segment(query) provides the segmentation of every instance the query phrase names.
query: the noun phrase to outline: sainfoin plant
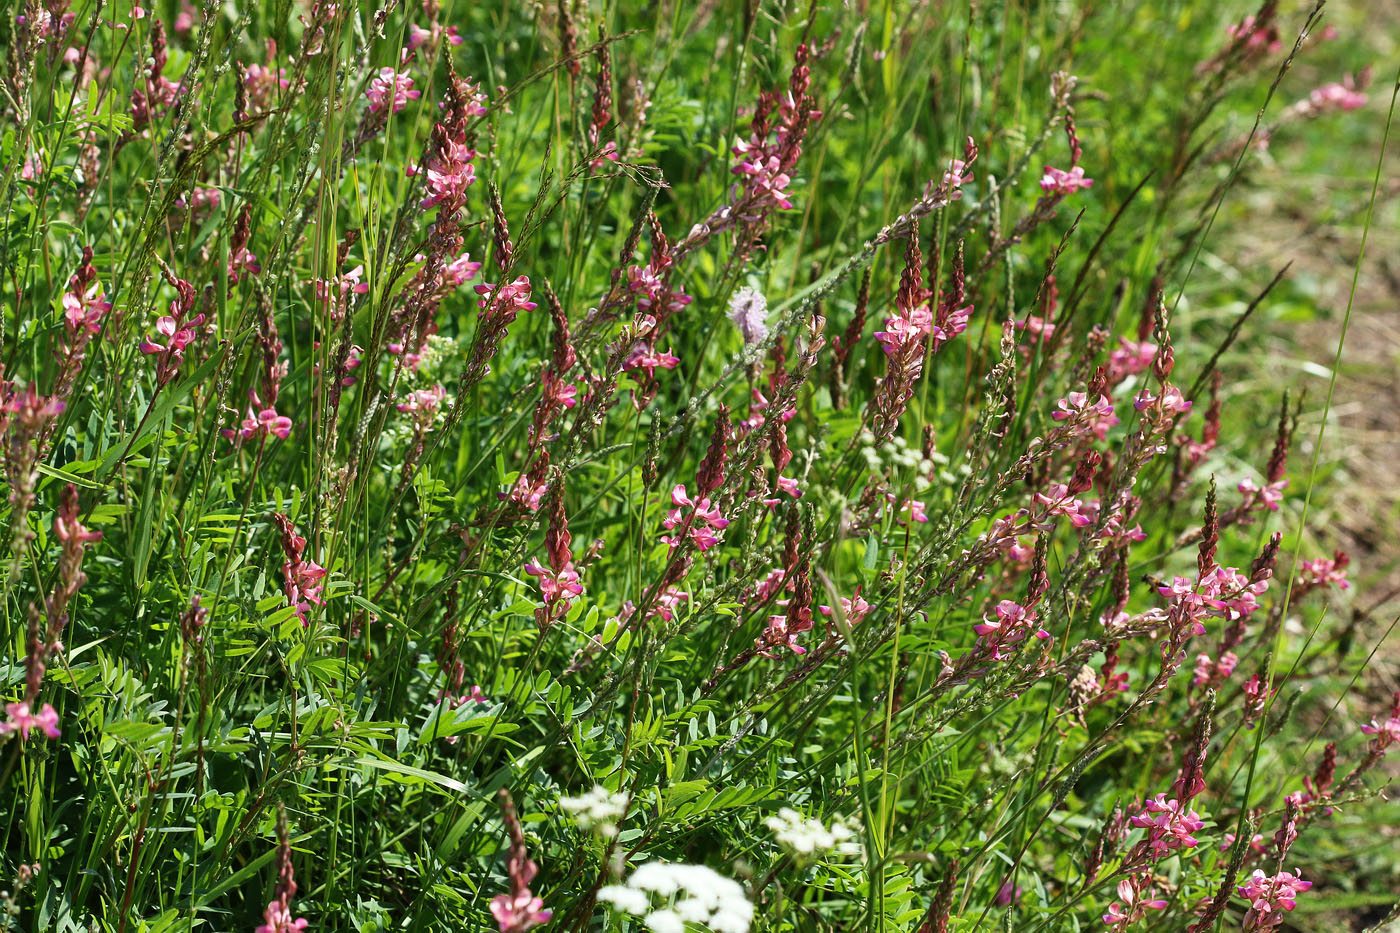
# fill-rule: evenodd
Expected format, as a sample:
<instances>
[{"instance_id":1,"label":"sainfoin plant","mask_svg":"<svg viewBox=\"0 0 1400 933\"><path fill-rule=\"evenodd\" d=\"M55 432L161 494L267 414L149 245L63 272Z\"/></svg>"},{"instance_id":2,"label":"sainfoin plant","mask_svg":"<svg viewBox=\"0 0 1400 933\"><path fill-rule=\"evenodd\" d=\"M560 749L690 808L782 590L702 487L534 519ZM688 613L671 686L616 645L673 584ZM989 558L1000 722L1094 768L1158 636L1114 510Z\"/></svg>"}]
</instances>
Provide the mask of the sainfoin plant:
<instances>
[{"instance_id":1,"label":"sainfoin plant","mask_svg":"<svg viewBox=\"0 0 1400 933\"><path fill-rule=\"evenodd\" d=\"M0 453L5 481L3 716L0 720L0 929L39 931L872 931L1318 929L1298 917L1393 921L1394 858L1347 856L1361 825L1395 838L1383 792L1400 756L1400 692L1363 566L1332 546L1319 463L1331 402L1259 380L1257 356L1287 277L1270 268L1211 275L1243 184L1270 192L1269 155L1348 124L1390 126L1357 38L1325 30L1322 6L1183 4L661 4L237 3L17 0L7 20L0 116ZM1348 154L1359 172L1385 170L1368 148Z\"/></svg>"}]
</instances>

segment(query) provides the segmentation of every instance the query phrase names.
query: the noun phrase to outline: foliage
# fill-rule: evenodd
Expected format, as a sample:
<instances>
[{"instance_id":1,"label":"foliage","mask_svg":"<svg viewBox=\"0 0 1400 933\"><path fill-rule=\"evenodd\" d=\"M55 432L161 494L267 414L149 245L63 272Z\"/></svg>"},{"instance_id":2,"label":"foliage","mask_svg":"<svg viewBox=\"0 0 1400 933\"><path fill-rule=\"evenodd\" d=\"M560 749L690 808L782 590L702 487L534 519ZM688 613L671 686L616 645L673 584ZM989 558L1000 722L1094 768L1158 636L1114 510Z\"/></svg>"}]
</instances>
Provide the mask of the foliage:
<instances>
[{"instance_id":1,"label":"foliage","mask_svg":"<svg viewBox=\"0 0 1400 933\"><path fill-rule=\"evenodd\" d=\"M30 930L683 930L1061 930L1089 925L1272 929L1323 904L1388 909L1386 862L1346 877L1338 832L1387 815L1378 797L1400 712L1366 675L1374 630L1348 604L1347 562L1304 533L1313 484L1289 395L1240 391L1242 364L1278 276L1208 288L1195 276L1219 210L1268 146L1364 119L1365 75L1300 86L1290 65L1333 53L1316 13L1143 0L1130 4L446 4L116 4L23 0L7 23L0 247L7 537L0 817L11 928Z\"/></svg>"}]
</instances>

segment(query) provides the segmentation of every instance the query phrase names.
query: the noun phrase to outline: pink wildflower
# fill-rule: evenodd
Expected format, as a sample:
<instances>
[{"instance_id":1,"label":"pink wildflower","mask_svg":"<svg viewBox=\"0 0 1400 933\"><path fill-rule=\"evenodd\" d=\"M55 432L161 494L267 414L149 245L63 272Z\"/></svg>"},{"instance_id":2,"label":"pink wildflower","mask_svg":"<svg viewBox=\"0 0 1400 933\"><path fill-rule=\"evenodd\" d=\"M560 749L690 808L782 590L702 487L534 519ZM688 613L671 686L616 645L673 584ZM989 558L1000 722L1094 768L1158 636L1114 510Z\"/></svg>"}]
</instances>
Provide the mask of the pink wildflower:
<instances>
[{"instance_id":1,"label":"pink wildflower","mask_svg":"<svg viewBox=\"0 0 1400 933\"><path fill-rule=\"evenodd\" d=\"M1105 439L1108 430L1119 423L1119 418L1115 415L1112 403L1106 395L1100 395L1096 401L1090 402L1086 392L1071 392L1056 402L1057 410L1052 412L1052 418L1057 421L1073 420L1076 425L1082 423L1088 432L1100 440Z\"/></svg>"},{"instance_id":2,"label":"pink wildflower","mask_svg":"<svg viewBox=\"0 0 1400 933\"><path fill-rule=\"evenodd\" d=\"M1045 493L1034 493L1033 500L1038 507L1038 513L1034 521L1041 523L1048 519L1058 515L1067 516L1075 527L1084 527L1092 523L1092 517L1086 513L1084 503L1070 494L1065 483L1050 484Z\"/></svg>"},{"instance_id":3,"label":"pink wildflower","mask_svg":"<svg viewBox=\"0 0 1400 933\"><path fill-rule=\"evenodd\" d=\"M1244 918L1243 929L1247 931L1276 929L1284 923L1284 913L1295 909L1297 895L1310 889L1312 882L1302 880L1299 876L1281 869L1276 875L1268 876L1261 870L1255 870L1247 883L1238 889L1240 895L1250 901L1250 907Z\"/></svg>"},{"instance_id":4,"label":"pink wildflower","mask_svg":"<svg viewBox=\"0 0 1400 933\"><path fill-rule=\"evenodd\" d=\"M286 559L283 565L284 590L291 604L296 607L296 612L305 625L311 605L323 605L324 601L321 596L322 582L328 571L315 562L303 558L307 542L305 538L297 534L295 526L286 515L278 513L273 516L280 529L282 545Z\"/></svg>"},{"instance_id":5,"label":"pink wildflower","mask_svg":"<svg viewBox=\"0 0 1400 933\"><path fill-rule=\"evenodd\" d=\"M1250 479L1246 478L1239 483L1237 488L1245 497L1244 508L1256 507L1261 504L1270 511L1277 511L1284 495L1284 490L1288 484L1288 479L1283 479L1260 486Z\"/></svg>"},{"instance_id":6,"label":"pink wildflower","mask_svg":"<svg viewBox=\"0 0 1400 933\"><path fill-rule=\"evenodd\" d=\"M502 789L500 796L504 820L510 841L507 869L511 889L509 894L499 894L491 900L490 910L497 922L500 933L523 933L548 921L552 915L551 911L543 909L543 900L532 893L528 885L538 872L538 865L527 857L524 838L516 812L508 792Z\"/></svg>"},{"instance_id":7,"label":"pink wildflower","mask_svg":"<svg viewBox=\"0 0 1400 933\"><path fill-rule=\"evenodd\" d=\"M1114 385L1132 375L1146 371L1152 363L1157 351L1157 345L1149 341L1134 341L1122 336L1119 349L1111 351L1109 362L1109 382Z\"/></svg>"},{"instance_id":8,"label":"pink wildflower","mask_svg":"<svg viewBox=\"0 0 1400 933\"><path fill-rule=\"evenodd\" d=\"M858 586L851 598L839 597L839 602L847 624L852 627L860 623L871 610L871 606L865 601ZM832 617L834 613L833 607L823 605L818 607L823 616Z\"/></svg>"},{"instance_id":9,"label":"pink wildflower","mask_svg":"<svg viewBox=\"0 0 1400 933\"><path fill-rule=\"evenodd\" d=\"M1131 925L1144 917L1146 910L1161 910L1167 908L1167 901L1159 899L1145 899L1142 892L1150 883L1150 879L1143 875L1135 875L1118 882L1117 890L1120 900L1111 904L1107 913L1103 915L1104 922L1111 927Z\"/></svg>"},{"instance_id":10,"label":"pink wildflower","mask_svg":"<svg viewBox=\"0 0 1400 933\"><path fill-rule=\"evenodd\" d=\"M671 370L675 369L680 362L679 358L669 351L658 351L644 344L639 344L628 356L623 365L624 370L644 370L649 378L653 376L656 368Z\"/></svg>"},{"instance_id":11,"label":"pink wildflower","mask_svg":"<svg viewBox=\"0 0 1400 933\"><path fill-rule=\"evenodd\" d=\"M1145 802L1141 811L1129 819L1130 825L1148 830L1143 843L1153 859L1162 857L1175 850L1194 847L1200 843L1192 834L1204 827L1204 822L1195 812L1179 801L1160 793Z\"/></svg>"},{"instance_id":12,"label":"pink wildflower","mask_svg":"<svg viewBox=\"0 0 1400 933\"><path fill-rule=\"evenodd\" d=\"M156 325L157 335L166 340L164 345L148 338L142 341L138 349L144 354L157 356L157 383L163 387L173 379L183 362L186 348L196 339L199 327L204 323L205 317L202 313L190 315L195 305L197 295L193 286L184 280L171 277L179 296L170 304L170 314L159 318Z\"/></svg>"},{"instance_id":13,"label":"pink wildflower","mask_svg":"<svg viewBox=\"0 0 1400 933\"><path fill-rule=\"evenodd\" d=\"M399 113L409 101L421 97L421 92L413 88L413 78L406 73L401 73L390 67L383 67L371 81L365 93L370 103L370 112L375 113L387 110L392 113Z\"/></svg>"},{"instance_id":14,"label":"pink wildflower","mask_svg":"<svg viewBox=\"0 0 1400 933\"><path fill-rule=\"evenodd\" d=\"M285 440L290 434L294 423L289 417L278 414L274 408L270 406L263 408L256 392L250 390L250 398L252 402L247 411L247 415L238 428L226 428L221 431L221 435L237 444L261 435L273 435Z\"/></svg>"},{"instance_id":15,"label":"pink wildflower","mask_svg":"<svg viewBox=\"0 0 1400 933\"><path fill-rule=\"evenodd\" d=\"M255 933L300 933L306 929L309 922L303 918L293 919L289 906L278 901L273 901L268 903L264 913L264 922L256 928Z\"/></svg>"},{"instance_id":16,"label":"pink wildflower","mask_svg":"<svg viewBox=\"0 0 1400 933\"><path fill-rule=\"evenodd\" d=\"M1343 553L1339 552L1332 558L1322 558L1301 562L1301 584L1310 588L1331 585L1343 590L1350 588L1350 583L1347 577L1349 558Z\"/></svg>"},{"instance_id":17,"label":"pink wildflower","mask_svg":"<svg viewBox=\"0 0 1400 933\"><path fill-rule=\"evenodd\" d=\"M1381 748L1400 742L1400 715L1393 715L1383 721L1373 720L1369 723L1361 726L1361 731L1366 734L1376 736L1373 742L1379 744Z\"/></svg>"},{"instance_id":18,"label":"pink wildflower","mask_svg":"<svg viewBox=\"0 0 1400 933\"><path fill-rule=\"evenodd\" d=\"M1068 171L1061 170L1047 166L1039 185L1045 192L1064 195L1068 195L1082 189L1087 189L1093 185L1093 180L1086 177L1083 167L1076 165Z\"/></svg>"},{"instance_id":19,"label":"pink wildflower","mask_svg":"<svg viewBox=\"0 0 1400 933\"><path fill-rule=\"evenodd\" d=\"M70 339L85 330L90 336L99 333L103 317L111 310L112 304L103 298L103 287L96 279L96 271L91 266L91 248L84 250L83 264L70 280L69 289L62 298L65 319Z\"/></svg>"},{"instance_id":20,"label":"pink wildflower","mask_svg":"<svg viewBox=\"0 0 1400 933\"><path fill-rule=\"evenodd\" d=\"M255 933L300 933L308 927L308 920L293 917L290 908L291 899L295 896L298 886L295 880L291 856L290 837L285 810L279 803L277 818L278 847L277 851L278 877L274 900L270 901L264 911L263 924L257 927Z\"/></svg>"},{"instance_id":21,"label":"pink wildflower","mask_svg":"<svg viewBox=\"0 0 1400 933\"><path fill-rule=\"evenodd\" d=\"M984 651L990 652L990 659L997 662L1010 657L1009 650L1020 644L1031 634L1040 640L1050 639L1050 634L1035 624L1037 617L1036 611L1011 600L1002 600L995 608L995 619L985 616L982 622L972 627L979 636L978 646Z\"/></svg>"},{"instance_id":22,"label":"pink wildflower","mask_svg":"<svg viewBox=\"0 0 1400 933\"><path fill-rule=\"evenodd\" d=\"M58 715L53 706L47 703L36 713L31 712L30 704L25 702L14 702L6 704L7 722L0 722L0 736L19 732L22 740L28 738L31 730L37 729L50 738L58 738L60 734L58 727Z\"/></svg>"},{"instance_id":23,"label":"pink wildflower","mask_svg":"<svg viewBox=\"0 0 1400 933\"><path fill-rule=\"evenodd\" d=\"M669 530L681 525L684 532L696 545L703 552L718 544L722 533L729 522L711 502L710 497L703 497L697 502L687 494L685 485L679 484L672 489L671 499L674 506L668 513L662 525ZM680 543L680 539L664 536L660 539L673 549Z\"/></svg>"},{"instance_id":24,"label":"pink wildflower","mask_svg":"<svg viewBox=\"0 0 1400 933\"><path fill-rule=\"evenodd\" d=\"M942 184L945 188L956 189L973 180L974 176L969 170L969 163L961 159L951 159L949 170L943 175Z\"/></svg>"},{"instance_id":25,"label":"pink wildflower","mask_svg":"<svg viewBox=\"0 0 1400 933\"><path fill-rule=\"evenodd\" d=\"M431 29L425 29L415 24L410 24L407 48L411 51L432 43L436 43L441 40L453 46L459 46L465 41L458 33L457 27L453 26L443 27L437 24L433 24Z\"/></svg>"}]
</instances>

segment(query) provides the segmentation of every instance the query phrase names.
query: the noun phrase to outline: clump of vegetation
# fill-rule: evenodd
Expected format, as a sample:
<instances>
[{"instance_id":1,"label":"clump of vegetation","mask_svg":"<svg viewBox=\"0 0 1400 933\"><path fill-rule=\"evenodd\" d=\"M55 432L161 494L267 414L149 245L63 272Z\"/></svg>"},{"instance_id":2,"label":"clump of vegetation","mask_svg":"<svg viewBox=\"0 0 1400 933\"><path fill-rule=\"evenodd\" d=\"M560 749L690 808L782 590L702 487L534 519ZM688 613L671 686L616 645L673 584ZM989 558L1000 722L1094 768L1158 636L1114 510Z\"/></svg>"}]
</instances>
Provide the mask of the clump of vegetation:
<instances>
[{"instance_id":1,"label":"clump of vegetation","mask_svg":"<svg viewBox=\"0 0 1400 933\"><path fill-rule=\"evenodd\" d=\"M306 930L859 930L1282 929L1313 905L1379 921L1391 907L1386 864L1348 865L1337 840L1376 819L1400 709L1368 667L1382 632L1351 599L1348 559L1306 536L1319 437L1303 442L1298 395L1244 393L1237 377L1281 273L1207 288L1194 276L1219 210L1267 147L1364 118L1369 72L1299 87L1294 64L1330 54L1320 11L1226 10L1204 3L994 5L722 3L473 5L94 3L22 0L5 28L0 333L6 560L0 773L6 930Z\"/></svg>"}]
</instances>

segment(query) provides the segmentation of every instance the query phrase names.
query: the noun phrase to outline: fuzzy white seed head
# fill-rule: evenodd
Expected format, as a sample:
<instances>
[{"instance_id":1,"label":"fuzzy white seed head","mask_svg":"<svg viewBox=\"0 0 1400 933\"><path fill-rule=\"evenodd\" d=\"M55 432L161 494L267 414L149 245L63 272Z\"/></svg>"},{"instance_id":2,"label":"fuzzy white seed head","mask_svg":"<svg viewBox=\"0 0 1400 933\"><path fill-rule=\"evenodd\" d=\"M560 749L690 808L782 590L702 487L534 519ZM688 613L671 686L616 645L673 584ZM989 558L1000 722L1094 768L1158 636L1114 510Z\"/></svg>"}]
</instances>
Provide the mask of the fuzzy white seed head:
<instances>
[{"instance_id":1,"label":"fuzzy white seed head","mask_svg":"<svg viewBox=\"0 0 1400 933\"><path fill-rule=\"evenodd\" d=\"M763 341L768 336L766 297L755 289L746 286L737 290L731 298L728 315L742 335L746 345L752 346Z\"/></svg>"}]
</instances>

